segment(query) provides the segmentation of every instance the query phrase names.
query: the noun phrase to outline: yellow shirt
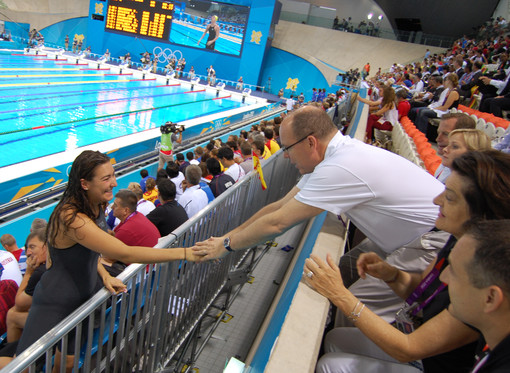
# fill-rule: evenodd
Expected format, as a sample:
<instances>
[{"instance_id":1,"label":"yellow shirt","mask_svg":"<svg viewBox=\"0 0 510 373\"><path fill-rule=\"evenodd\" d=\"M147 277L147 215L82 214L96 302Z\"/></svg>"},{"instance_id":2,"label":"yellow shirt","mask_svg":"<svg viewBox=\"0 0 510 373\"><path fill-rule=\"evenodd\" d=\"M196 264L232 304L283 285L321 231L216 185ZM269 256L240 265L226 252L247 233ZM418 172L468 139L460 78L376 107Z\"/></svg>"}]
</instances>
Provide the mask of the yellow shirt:
<instances>
[{"instance_id":1,"label":"yellow shirt","mask_svg":"<svg viewBox=\"0 0 510 373\"><path fill-rule=\"evenodd\" d=\"M271 155L275 154L279 149L280 151L280 146L278 144L275 140L272 139L265 144L269 144L269 149L271 153ZM266 146L267 148L267 145Z\"/></svg>"},{"instance_id":2,"label":"yellow shirt","mask_svg":"<svg viewBox=\"0 0 510 373\"><path fill-rule=\"evenodd\" d=\"M271 153L268 149L269 148L265 147L264 155L263 153L261 159L262 157L265 161L266 160L270 158L272 154Z\"/></svg>"},{"instance_id":3,"label":"yellow shirt","mask_svg":"<svg viewBox=\"0 0 510 373\"><path fill-rule=\"evenodd\" d=\"M158 192L156 188L155 188L151 191L147 191L143 194L143 198L153 203L157 200L158 196Z\"/></svg>"}]
</instances>

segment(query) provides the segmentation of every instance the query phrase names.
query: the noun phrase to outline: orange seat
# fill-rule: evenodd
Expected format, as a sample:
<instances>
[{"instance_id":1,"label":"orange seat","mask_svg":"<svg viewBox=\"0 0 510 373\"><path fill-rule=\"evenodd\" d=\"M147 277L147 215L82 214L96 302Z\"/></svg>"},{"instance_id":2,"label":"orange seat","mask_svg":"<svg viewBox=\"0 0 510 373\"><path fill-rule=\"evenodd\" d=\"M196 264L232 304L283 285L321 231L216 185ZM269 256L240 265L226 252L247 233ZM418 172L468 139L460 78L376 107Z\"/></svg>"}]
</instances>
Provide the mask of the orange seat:
<instances>
[{"instance_id":1,"label":"orange seat","mask_svg":"<svg viewBox=\"0 0 510 373\"><path fill-rule=\"evenodd\" d=\"M429 143L426 144L429 146L420 146L420 148L417 148L418 152L420 155L421 159L423 159L428 156L437 156L436 151L433 149L432 148Z\"/></svg>"},{"instance_id":2,"label":"orange seat","mask_svg":"<svg viewBox=\"0 0 510 373\"><path fill-rule=\"evenodd\" d=\"M424 162L427 170L430 174L434 175L437 169L441 163L442 161L440 157L436 157L438 158L431 159Z\"/></svg>"}]
</instances>

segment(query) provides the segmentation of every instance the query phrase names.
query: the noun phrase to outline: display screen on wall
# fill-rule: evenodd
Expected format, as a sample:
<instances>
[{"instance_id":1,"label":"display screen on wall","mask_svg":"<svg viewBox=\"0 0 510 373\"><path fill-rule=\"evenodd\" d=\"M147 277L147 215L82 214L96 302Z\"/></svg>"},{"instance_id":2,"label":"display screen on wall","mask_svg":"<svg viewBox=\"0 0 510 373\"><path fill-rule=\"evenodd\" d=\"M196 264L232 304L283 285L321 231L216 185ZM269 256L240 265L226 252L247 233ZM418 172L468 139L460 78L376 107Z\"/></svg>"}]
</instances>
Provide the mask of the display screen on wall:
<instances>
[{"instance_id":1,"label":"display screen on wall","mask_svg":"<svg viewBox=\"0 0 510 373\"><path fill-rule=\"evenodd\" d=\"M182 1L174 1L175 6L173 24L170 36L170 42L191 47L201 48L205 50L213 51L237 56L241 56L242 46L246 31L250 9L248 6L243 6L212 1L198 0L184 0Z\"/></svg>"},{"instance_id":2,"label":"display screen on wall","mask_svg":"<svg viewBox=\"0 0 510 373\"><path fill-rule=\"evenodd\" d=\"M106 31L110 31L147 38L168 40L171 28L174 9L174 5L172 1L141 0L109 0L105 27Z\"/></svg>"},{"instance_id":3,"label":"display screen on wall","mask_svg":"<svg viewBox=\"0 0 510 373\"><path fill-rule=\"evenodd\" d=\"M200 0L165 1L153 0L109 0L105 26L106 31L166 42L240 57L251 7L212 1Z\"/></svg>"}]
</instances>

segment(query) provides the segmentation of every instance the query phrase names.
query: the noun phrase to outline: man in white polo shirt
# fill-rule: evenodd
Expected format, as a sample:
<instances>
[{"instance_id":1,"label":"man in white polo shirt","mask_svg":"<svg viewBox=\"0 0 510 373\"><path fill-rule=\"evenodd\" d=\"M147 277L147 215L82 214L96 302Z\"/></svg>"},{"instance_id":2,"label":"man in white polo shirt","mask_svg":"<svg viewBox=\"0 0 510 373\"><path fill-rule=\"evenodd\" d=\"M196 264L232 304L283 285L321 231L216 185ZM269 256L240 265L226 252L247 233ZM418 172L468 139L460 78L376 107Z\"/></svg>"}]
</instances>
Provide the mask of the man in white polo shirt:
<instances>
[{"instance_id":1,"label":"man in white polo shirt","mask_svg":"<svg viewBox=\"0 0 510 373\"><path fill-rule=\"evenodd\" d=\"M342 135L325 112L318 108L307 106L287 116L281 125L280 136L285 156L295 165L303 176L297 185L282 199L263 208L237 228L223 236L197 243L193 249L197 255L203 255L205 260L222 257L232 250L250 247L280 234L297 223L315 216L324 211L329 211L337 215L344 213L382 252L390 254L402 246L415 240L433 228L439 210L431 200L445 189L442 184L420 167L399 156ZM391 262L398 267L416 271L423 270L435 256L435 250L441 246L427 247L414 247L401 253L403 259Z\"/></svg>"},{"instance_id":2,"label":"man in white polo shirt","mask_svg":"<svg viewBox=\"0 0 510 373\"><path fill-rule=\"evenodd\" d=\"M365 235L383 250L389 253L433 228L438 209L432 202L433 198L443 191L443 185L424 170L399 156L381 149L366 145L341 134L322 110L309 106L298 110L287 117L282 124L280 134L285 155L298 169L303 176L299 183L282 199L263 208L242 225L223 237L201 243L195 250L209 259L226 255L223 238L230 238L230 247L235 250L253 245L282 233L298 222L317 215L325 210L338 214L345 213Z\"/></svg>"}]
</instances>

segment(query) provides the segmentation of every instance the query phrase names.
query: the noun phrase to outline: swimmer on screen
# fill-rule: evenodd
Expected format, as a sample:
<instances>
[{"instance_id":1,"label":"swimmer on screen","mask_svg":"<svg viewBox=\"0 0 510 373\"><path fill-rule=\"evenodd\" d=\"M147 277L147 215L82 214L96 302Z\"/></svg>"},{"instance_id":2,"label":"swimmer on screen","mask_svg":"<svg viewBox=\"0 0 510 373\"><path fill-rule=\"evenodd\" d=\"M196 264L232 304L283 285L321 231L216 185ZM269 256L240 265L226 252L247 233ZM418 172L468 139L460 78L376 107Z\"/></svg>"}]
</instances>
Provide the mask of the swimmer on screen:
<instances>
[{"instance_id":1,"label":"swimmer on screen","mask_svg":"<svg viewBox=\"0 0 510 373\"><path fill-rule=\"evenodd\" d=\"M205 48L208 49L214 50L216 41L219 37L220 35L220 28L218 24L216 23L218 19L218 15L214 15L211 17L211 21L204 31L197 44L198 45L200 45L200 43L203 38L206 34L207 33L209 33L208 40L207 40Z\"/></svg>"}]
</instances>

